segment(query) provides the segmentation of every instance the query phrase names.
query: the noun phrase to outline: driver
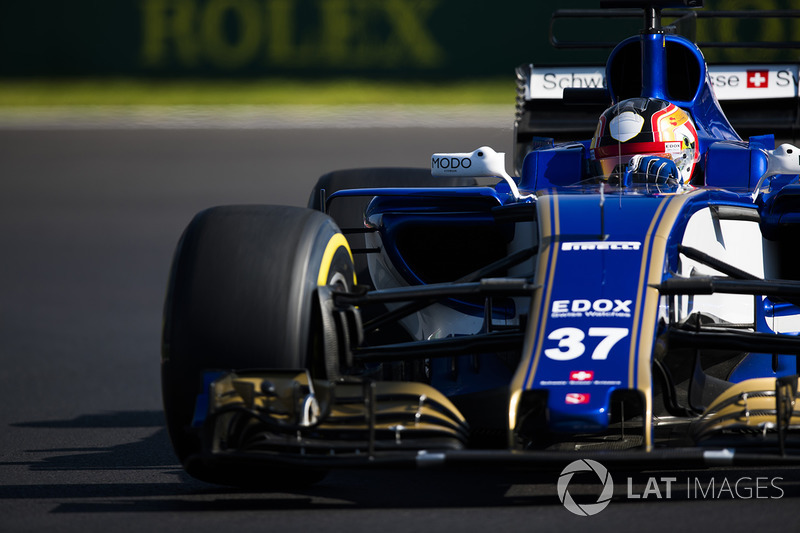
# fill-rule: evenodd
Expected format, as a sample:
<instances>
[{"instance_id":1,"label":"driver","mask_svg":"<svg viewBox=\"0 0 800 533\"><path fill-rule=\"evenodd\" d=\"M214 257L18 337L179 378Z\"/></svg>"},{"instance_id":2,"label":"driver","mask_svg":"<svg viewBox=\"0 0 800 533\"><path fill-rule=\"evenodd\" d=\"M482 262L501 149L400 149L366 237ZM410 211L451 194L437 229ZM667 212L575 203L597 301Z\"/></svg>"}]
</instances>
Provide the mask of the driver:
<instances>
[{"instance_id":1,"label":"driver","mask_svg":"<svg viewBox=\"0 0 800 533\"><path fill-rule=\"evenodd\" d=\"M697 133L690 117L684 110L669 102L660 99L639 97L624 100L607 109L600 117L596 131L591 143L591 158L596 166L596 172L604 176L621 175L626 169L644 176L648 181L678 185L688 185L700 156Z\"/></svg>"}]
</instances>

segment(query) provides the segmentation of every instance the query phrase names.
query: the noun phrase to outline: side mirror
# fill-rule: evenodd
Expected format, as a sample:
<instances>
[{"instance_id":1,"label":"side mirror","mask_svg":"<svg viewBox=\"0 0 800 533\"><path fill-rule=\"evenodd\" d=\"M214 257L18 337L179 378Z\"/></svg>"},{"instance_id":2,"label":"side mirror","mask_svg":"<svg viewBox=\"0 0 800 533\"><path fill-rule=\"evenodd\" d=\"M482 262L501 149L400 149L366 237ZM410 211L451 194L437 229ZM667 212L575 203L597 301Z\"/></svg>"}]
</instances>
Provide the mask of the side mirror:
<instances>
[{"instance_id":1,"label":"side mirror","mask_svg":"<svg viewBox=\"0 0 800 533\"><path fill-rule=\"evenodd\" d=\"M767 155L767 170L760 178L752 194L752 198L756 199L764 182L773 176L782 174L791 175L800 175L800 148L787 143L783 143L772 151L766 151Z\"/></svg>"},{"instance_id":2,"label":"side mirror","mask_svg":"<svg viewBox=\"0 0 800 533\"><path fill-rule=\"evenodd\" d=\"M431 173L433 177L450 177L454 176L465 177L503 177L507 176L505 168L505 154L497 152L488 146L484 146L469 153L436 153L431 156Z\"/></svg>"},{"instance_id":3,"label":"side mirror","mask_svg":"<svg viewBox=\"0 0 800 533\"><path fill-rule=\"evenodd\" d=\"M791 175L800 174L800 148L786 143L779 145L776 149L769 153L768 160L768 168L765 176L770 176L780 174L786 174Z\"/></svg>"}]
</instances>

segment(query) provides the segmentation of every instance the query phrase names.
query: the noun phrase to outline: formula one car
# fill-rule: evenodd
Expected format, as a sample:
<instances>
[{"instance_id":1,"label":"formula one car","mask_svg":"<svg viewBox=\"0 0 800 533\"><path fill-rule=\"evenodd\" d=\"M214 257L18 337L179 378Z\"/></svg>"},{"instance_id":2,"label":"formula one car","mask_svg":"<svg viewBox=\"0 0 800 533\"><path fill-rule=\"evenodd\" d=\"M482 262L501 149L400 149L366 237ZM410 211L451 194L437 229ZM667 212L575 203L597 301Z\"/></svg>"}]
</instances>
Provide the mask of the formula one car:
<instances>
[{"instance_id":1,"label":"formula one car","mask_svg":"<svg viewBox=\"0 0 800 533\"><path fill-rule=\"evenodd\" d=\"M257 205L215 207L199 213L188 225L176 249L166 298L162 350L162 385L168 429L175 451L189 474L210 482L243 485L303 484L318 480L333 468L487 465L551 469L588 456L609 465L703 467L711 464L800 463L800 412L796 406L800 320L800 263L795 259L800 227L800 149L763 134L743 141L721 109L699 46L661 25L661 8L682 8L697 1L622 2L644 10L645 29L613 48L605 68L606 87L567 91L557 105L537 102L536 69L522 66L516 128L515 176L507 175L503 155L487 147L464 153L433 154L430 169L367 169L332 172L320 178L306 208ZM541 137L544 110L567 106L569 99L603 105L584 141L555 142L567 127L555 120L553 137Z\"/></svg>"}]
</instances>

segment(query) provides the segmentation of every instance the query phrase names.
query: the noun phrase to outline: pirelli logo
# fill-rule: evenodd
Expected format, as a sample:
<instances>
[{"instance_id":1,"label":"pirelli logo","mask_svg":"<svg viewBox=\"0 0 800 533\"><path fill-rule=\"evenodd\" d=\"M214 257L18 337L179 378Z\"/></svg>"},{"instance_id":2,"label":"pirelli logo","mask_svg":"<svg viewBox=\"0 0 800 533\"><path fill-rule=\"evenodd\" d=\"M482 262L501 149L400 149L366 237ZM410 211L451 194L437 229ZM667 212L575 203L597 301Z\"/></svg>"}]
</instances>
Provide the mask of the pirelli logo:
<instances>
[{"instance_id":1,"label":"pirelli logo","mask_svg":"<svg viewBox=\"0 0 800 533\"><path fill-rule=\"evenodd\" d=\"M588 251L601 250L618 251L639 250L641 247L641 243L633 241L588 241L586 242L563 242L561 245L561 251Z\"/></svg>"}]
</instances>

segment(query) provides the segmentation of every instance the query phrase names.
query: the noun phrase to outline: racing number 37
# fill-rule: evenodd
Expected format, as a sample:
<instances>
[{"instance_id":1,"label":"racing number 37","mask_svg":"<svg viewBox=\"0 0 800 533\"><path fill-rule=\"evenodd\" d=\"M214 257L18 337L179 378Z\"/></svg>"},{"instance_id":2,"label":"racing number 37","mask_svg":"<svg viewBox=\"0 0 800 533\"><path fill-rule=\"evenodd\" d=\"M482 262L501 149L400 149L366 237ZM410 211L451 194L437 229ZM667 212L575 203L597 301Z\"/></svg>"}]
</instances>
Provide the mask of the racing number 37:
<instances>
[{"instance_id":1,"label":"racing number 37","mask_svg":"<svg viewBox=\"0 0 800 533\"><path fill-rule=\"evenodd\" d=\"M564 327L552 331L548 336L548 340L558 340L558 347L544 350L545 355L552 360L567 361L580 357L587 350L584 341L586 335L583 330L572 327ZM629 328L599 327L592 327L588 329L588 337L601 337L602 339L592 353L591 358L595 360L606 360L614 345L627 336L629 332Z\"/></svg>"}]
</instances>

